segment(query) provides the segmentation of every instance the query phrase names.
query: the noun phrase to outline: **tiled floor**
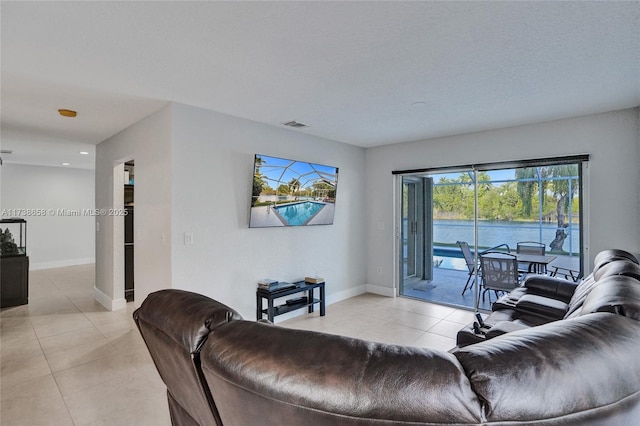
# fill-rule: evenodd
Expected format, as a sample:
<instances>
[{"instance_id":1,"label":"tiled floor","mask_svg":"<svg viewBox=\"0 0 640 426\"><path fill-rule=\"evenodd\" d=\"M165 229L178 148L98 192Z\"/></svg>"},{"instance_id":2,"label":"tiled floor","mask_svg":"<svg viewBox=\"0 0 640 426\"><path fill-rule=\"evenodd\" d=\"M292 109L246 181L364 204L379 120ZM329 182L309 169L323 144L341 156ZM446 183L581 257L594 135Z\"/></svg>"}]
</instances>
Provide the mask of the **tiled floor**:
<instances>
[{"instance_id":1,"label":"tiled floor","mask_svg":"<svg viewBox=\"0 0 640 426\"><path fill-rule=\"evenodd\" d=\"M149 425L158 426L170 424L165 390L132 319L133 303L124 310L111 313L93 300L94 265L69 267L30 272L29 305L4 309L0 313L0 422L3 426L18 425L115 425ZM404 298L391 298L367 294L327 306L327 316L319 317L318 312L277 323L287 327L314 330L391 343L422 346L447 350L453 347L456 330L472 320L472 313Z\"/></svg>"},{"instance_id":2,"label":"tiled floor","mask_svg":"<svg viewBox=\"0 0 640 426\"><path fill-rule=\"evenodd\" d=\"M428 347L433 349L448 350L455 346L455 336L458 330L473 320L473 312L427 303L422 301L405 298L391 298L368 293L327 306L325 317L320 317L317 311L309 315L304 315L281 322L276 318L276 324L293 328L311 330L394 344Z\"/></svg>"},{"instance_id":3,"label":"tiled floor","mask_svg":"<svg viewBox=\"0 0 640 426\"><path fill-rule=\"evenodd\" d=\"M3 309L0 315L0 343L1 373L0 422L3 426L18 425L170 425L165 389L132 320L133 303L119 312L110 312L93 300L94 265L70 267L30 272L29 305Z\"/></svg>"}]
</instances>

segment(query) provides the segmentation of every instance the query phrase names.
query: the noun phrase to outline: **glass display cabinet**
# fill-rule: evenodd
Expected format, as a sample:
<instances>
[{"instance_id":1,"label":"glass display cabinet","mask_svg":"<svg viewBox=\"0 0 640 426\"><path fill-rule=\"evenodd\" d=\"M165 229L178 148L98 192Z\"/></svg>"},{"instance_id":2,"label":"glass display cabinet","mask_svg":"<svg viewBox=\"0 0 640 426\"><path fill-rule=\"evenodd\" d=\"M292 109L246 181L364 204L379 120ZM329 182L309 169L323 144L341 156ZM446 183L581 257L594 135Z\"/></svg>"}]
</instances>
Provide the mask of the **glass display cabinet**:
<instances>
[{"instance_id":1,"label":"glass display cabinet","mask_svg":"<svg viewBox=\"0 0 640 426\"><path fill-rule=\"evenodd\" d=\"M26 220L19 218L14 218L10 219L4 219L0 220L0 229L1 233L0 238L1 243L0 252L2 257L9 256L26 256L26 252L27 244L26 240L27 232L27 224Z\"/></svg>"}]
</instances>

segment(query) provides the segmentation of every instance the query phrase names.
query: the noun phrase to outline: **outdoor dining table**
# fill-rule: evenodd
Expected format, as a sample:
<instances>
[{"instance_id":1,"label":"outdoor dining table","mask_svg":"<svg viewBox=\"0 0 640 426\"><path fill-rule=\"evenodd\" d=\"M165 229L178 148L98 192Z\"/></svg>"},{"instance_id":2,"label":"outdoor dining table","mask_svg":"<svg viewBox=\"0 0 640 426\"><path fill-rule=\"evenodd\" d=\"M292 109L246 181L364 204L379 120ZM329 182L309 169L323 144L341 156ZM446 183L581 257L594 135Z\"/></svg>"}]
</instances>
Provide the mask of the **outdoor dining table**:
<instances>
[{"instance_id":1,"label":"outdoor dining table","mask_svg":"<svg viewBox=\"0 0 640 426\"><path fill-rule=\"evenodd\" d=\"M554 255L539 255L527 253L517 253L512 251L511 254L516 256L518 262L523 263L527 263L532 266L528 269L533 272L540 271L546 271L547 265L555 260L558 257Z\"/></svg>"},{"instance_id":2,"label":"outdoor dining table","mask_svg":"<svg viewBox=\"0 0 640 426\"><path fill-rule=\"evenodd\" d=\"M581 278L580 271L580 261L578 257L568 256L559 256L553 263L549 265L550 271L550 276L554 277L558 275L558 274L563 275L567 279L571 278L575 283Z\"/></svg>"}]
</instances>

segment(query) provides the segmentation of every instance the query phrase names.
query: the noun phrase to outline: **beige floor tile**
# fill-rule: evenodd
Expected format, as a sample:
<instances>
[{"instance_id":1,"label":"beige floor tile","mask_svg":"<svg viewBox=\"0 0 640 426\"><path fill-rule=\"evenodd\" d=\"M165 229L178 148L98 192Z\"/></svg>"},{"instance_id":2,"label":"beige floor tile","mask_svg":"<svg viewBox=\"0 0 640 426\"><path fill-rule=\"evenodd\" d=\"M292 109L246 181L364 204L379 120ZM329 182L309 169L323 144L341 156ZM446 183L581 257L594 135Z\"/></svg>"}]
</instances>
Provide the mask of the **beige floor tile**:
<instances>
[{"instance_id":1,"label":"beige floor tile","mask_svg":"<svg viewBox=\"0 0 640 426\"><path fill-rule=\"evenodd\" d=\"M134 352L142 348L146 349L146 346L138 330L136 329L132 329L120 335L114 337L108 338L111 345L115 348L118 353L125 353Z\"/></svg>"},{"instance_id":2,"label":"beige floor tile","mask_svg":"<svg viewBox=\"0 0 640 426\"><path fill-rule=\"evenodd\" d=\"M46 355L51 371L55 373L61 371L85 364L105 357L112 356L117 354L116 350L109 343L103 336L101 340L89 340L85 343L76 344L65 349L53 352Z\"/></svg>"},{"instance_id":3,"label":"beige floor tile","mask_svg":"<svg viewBox=\"0 0 640 426\"><path fill-rule=\"evenodd\" d=\"M451 336L456 336L458 331L462 328L462 325L459 323L446 320L442 320L438 322L438 323L428 330L430 333L437 334L442 336L451 338Z\"/></svg>"},{"instance_id":4,"label":"beige floor tile","mask_svg":"<svg viewBox=\"0 0 640 426\"><path fill-rule=\"evenodd\" d=\"M103 322L109 322L115 319L123 318L132 319L132 314L127 309L123 309L115 311L109 311L95 300L91 303L86 301L76 305L91 322L95 324Z\"/></svg>"},{"instance_id":5,"label":"beige floor tile","mask_svg":"<svg viewBox=\"0 0 640 426\"><path fill-rule=\"evenodd\" d=\"M63 293L49 281L33 282L30 278L29 285L29 301L32 302L38 299L49 298L60 298L65 297Z\"/></svg>"},{"instance_id":6,"label":"beige floor tile","mask_svg":"<svg viewBox=\"0 0 640 426\"><path fill-rule=\"evenodd\" d=\"M43 353L39 340L32 340L21 342L5 343L4 339L0 345L0 359L2 363L18 360L22 360L43 354Z\"/></svg>"},{"instance_id":7,"label":"beige floor tile","mask_svg":"<svg viewBox=\"0 0 640 426\"><path fill-rule=\"evenodd\" d=\"M456 343L455 338L451 338L428 332L427 332L412 342L413 347L414 346L424 347L437 350L447 351L455 347Z\"/></svg>"},{"instance_id":8,"label":"beige floor tile","mask_svg":"<svg viewBox=\"0 0 640 426\"><path fill-rule=\"evenodd\" d=\"M31 300L28 305L25 305L29 316L33 317L57 314L67 314L79 312L70 300L63 296L58 296L54 297Z\"/></svg>"},{"instance_id":9,"label":"beige floor tile","mask_svg":"<svg viewBox=\"0 0 640 426\"><path fill-rule=\"evenodd\" d=\"M408 311L404 311L391 321L394 323L424 331L428 330L435 325L440 321L440 319L430 316L420 314Z\"/></svg>"},{"instance_id":10,"label":"beige floor tile","mask_svg":"<svg viewBox=\"0 0 640 426\"><path fill-rule=\"evenodd\" d=\"M2 317L0 321L0 337L2 345L9 345L22 343L30 341L37 340L37 336L30 321L29 317L15 316Z\"/></svg>"},{"instance_id":11,"label":"beige floor tile","mask_svg":"<svg viewBox=\"0 0 640 426\"><path fill-rule=\"evenodd\" d=\"M38 338L42 339L47 337L65 333L72 331L88 328L93 326L91 322L81 313L77 311L74 313L54 314L32 317L31 320L34 330Z\"/></svg>"},{"instance_id":12,"label":"beige floor tile","mask_svg":"<svg viewBox=\"0 0 640 426\"><path fill-rule=\"evenodd\" d=\"M94 323L94 327L100 331L105 337L110 339L118 337L123 335L127 333L131 330L135 330L137 333L137 329L134 322L132 318L120 316L118 316L109 321L102 321Z\"/></svg>"},{"instance_id":13,"label":"beige floor tile","mask_svg":"<svg viewBox=\"0 0 640 426\"><path fill-rule=\"evenodd\" d=\"M49 375L51 371L44 355L42 354L27 358L14 360L6 362L3 360L0 370L2 392L6 392L6 388L12 386L32 380L39 377Z\"/></svg>"},{"instance_id":14,"label":"beige floor tile","mask_svg":"<svg viewBox=\"0 0 640 426\"><path fill-rule=\"evenodd\" d=\"M20 317L27 317L28 315L27 305L22 305L20 306L4 308L0 309L0 319Z\"/></svg>"},{"instance_id":15,"label":"beige floor tile","mask_svg":"<svg viewBox=\"0 0 640 426\"><path fill-rule=\"evenodd\" d=\"M109 311L102 305L94 299L93 293L92 293L81 296L70 297L70 300L74 305L77 309L86 315L89 314L106 312L113 313L112 311ZM89 316L86 317L91 320Z\"/></svg>"},{"instance_id":16,"label":"beige floor tile","mask_svg":"<svg viewBox=\"0 0 640 426\"><path fill-rule=\"evenodd\" d=\"M68 426L74 426L64 401L52 376L50 374L35 379L3 390L1 397L1 406L0 418L2 426Z\"/></svg>"},{"instance_id":17,"label":"beige floor tile","mask_svg":"<svg viewBox=\"0 0 640 426\"><path fill-rule=\"evenodd\" d=\"M362 339L391 344L404 345L409 345L424 333L424 331L414 328L395 323L386 323L370 331L363 334Z\"/></svg>"},{"instance_id":18,"label":"beige floor tile","mask_svg":"<svg viewBox=\"0 0 640 426\"><path fill-rule=\"evenodd\" d=\"M46 355L59 351L68 350L80 345L95 342L103 344L108 344L107 340L98 330L92 327L76 330L75 330L40 339L40 343L45 354Z\"/></svg>"},{"instance_id":19,"label":"beige floor tile","mask_svg":"<svg viewBox=\"0 0 640 426\"><path fill-rule=\"evenodd\" d=\"M170 426L170 419L166 394L166 389L141 376L116 379L65 397L66 402L74 422L76 426L93 425L91 426L106 425Z\"/></svg>"},{"instance_id":20,"label":"beige floor tile","mask_svg":"<svg viewBox=\"0 0 640 426\"><path fill-rule=\"evenodd\" d=\"M393 307L381 305L377 304L377 305L365 307L355 312L362 316L364 320L372 318L385 320L390 321L397 317L401 314L407 311Z\"/></svg>"},{"instance_id":21,"label":"beige floor tile","mask_svg":"<svg viewBox=\"0 0 640 426\"><path fill-rule=\"evenodd\" d=\"M53 373L53 375L63 396L68 396L85 390L91 387L109 382L117 379L130 377L133 370L132 366L127 360L125 354L116 354L108 356L86 363L61 371Z\"/></svg>"},{"instance_id":22,"label":"beige floor tile","mask_svg":"<svg viewBox=\"0 0 640 426\"><path fill-rule=\"evenodd\" d=\"M146 348L131 352L127 356L127 362L135 369L136 373L144 377L153 382L157 388L162 389L166 388L157 370L149 352Z\"/></svg>"},{"instance_id":23,"label":"beige floor tile","mask_svg":"<svg viewBox=\"0 0 640 426\"><path fill-rule=\"evenodd\" d=\"M421 302L416 302L418 303L412 306L408 309L411 312L419 313L425 315L441 319L443 319L455 312L457 310L454 308Z\"/></svg>"},{"instance_id":24,"label":"beige floor tile","mask_svg":"<svg viewBox=\"0 0 640 426\"><path fill-rule=\"evenodd\" d=\"M448 321L456 322L460 324L465 325L476 320L474 312L465 310L456 310L451 314L444 318ZM487 315L486 314L482 316L484 319Z\"/></svg>"}]
</instances>

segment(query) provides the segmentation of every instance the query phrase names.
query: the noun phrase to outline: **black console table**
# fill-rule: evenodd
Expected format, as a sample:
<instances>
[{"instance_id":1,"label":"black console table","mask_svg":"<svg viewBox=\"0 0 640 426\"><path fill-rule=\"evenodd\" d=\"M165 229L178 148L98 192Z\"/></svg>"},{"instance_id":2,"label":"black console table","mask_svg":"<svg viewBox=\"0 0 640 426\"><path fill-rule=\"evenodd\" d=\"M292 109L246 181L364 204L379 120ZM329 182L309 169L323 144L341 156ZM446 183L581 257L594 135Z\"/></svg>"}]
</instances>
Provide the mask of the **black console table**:
<instances>
[{"instance_id":1,"label":"black console table","mask_svg":"<svg viewBox=\"0 0 640 426\"><path fill-rule=\"evenodd\" d=\"M314 304L320 304L320 317L325 315L325 282L315 283L307 283L303 281L292 283L293 284L283 283L272 289L258 288L256 292L256 316L257 320L262 319L265 313L269 321L274 322L274 317L288 312L307 307L309 313L314 312ZM306 299L298 301L294 303L290 302L275 306L273 300L302 292L306 292ZM314 298L314 290L319 287L319 299ZM267 308L263 310L263 299L267 299Z\"/></svg>"}]
</instances>

